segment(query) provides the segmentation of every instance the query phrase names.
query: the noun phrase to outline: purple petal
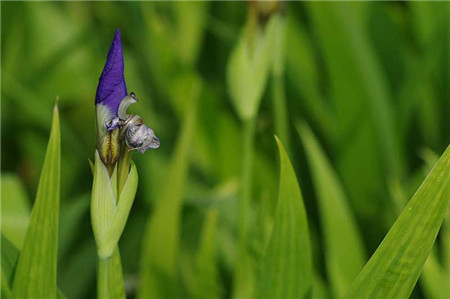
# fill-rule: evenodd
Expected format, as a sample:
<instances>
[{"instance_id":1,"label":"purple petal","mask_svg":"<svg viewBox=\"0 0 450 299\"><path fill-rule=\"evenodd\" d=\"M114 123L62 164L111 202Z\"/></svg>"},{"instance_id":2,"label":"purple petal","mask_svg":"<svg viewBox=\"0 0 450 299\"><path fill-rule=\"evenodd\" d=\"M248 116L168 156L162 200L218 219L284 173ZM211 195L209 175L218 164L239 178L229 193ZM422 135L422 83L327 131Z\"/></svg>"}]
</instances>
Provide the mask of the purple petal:
<instances>
[{"instance_id":1,"label":"purple petal","mask_svg":"<svg viewBox=\"0 0 450 299\"><path fill-rule=\"evenodd\" d=\"M100 103L108 107L111 112L117 115L118 108L121 101L127 94L127 90L124 75L124 67L123 52L122 48L120 31L118 28L108 53L106 63L99 79L95 102L96 104Z\"/></svg>"}]
</instances>

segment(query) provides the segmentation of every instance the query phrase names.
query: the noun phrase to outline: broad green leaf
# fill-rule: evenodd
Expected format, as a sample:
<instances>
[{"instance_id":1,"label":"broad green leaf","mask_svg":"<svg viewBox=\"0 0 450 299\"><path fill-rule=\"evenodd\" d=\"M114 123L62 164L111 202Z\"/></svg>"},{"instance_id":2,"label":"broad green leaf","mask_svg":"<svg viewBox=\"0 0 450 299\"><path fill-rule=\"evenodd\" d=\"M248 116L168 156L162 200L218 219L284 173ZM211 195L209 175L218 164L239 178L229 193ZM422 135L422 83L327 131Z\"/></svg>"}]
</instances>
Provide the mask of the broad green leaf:
<instances>
[{"instance_id":1,"label":"broad green leaf","mask_svg":"<svg viewBox=\"0 0 450 299\"><path fill-rule=\"evenodd\" d=\"M448 241L449 215L449 210L442 225L441 231L441 235L443 254L444 268L439 262L437 251L439 247L436 242L431 253L428 257L422 271L419 282L421 285L427 298L446 299L450 297L450 284L448 283L450 276L445 273L445 266L447 250L446 245ZM428 173L439 160L439 156L429 148L423 148L420 154L425 163L424 167L425 173Z\"/></svg>"},{"instance_id":2,"label":"broad green leaf","mask_svg":"<svg viewBox=\"0 0 450 299\"><path fill-rule=\"evenodd\" d=\"M141 279L146 282L140 285L139 298L164 298L177 296L178 289L175 285L176 278L177 262L179 247L179 229L181 218L181 210L183 202L183 195L188 172L189 160L189 153L192 146L191 142L194 136L198 98L200 93L200 82L196 80L196 84L193 87L190 95L189 106L175 150L173 157L166 174L166 178L159 197L152 215L149 218L144 235L141 265Z\"/></svg>"},{"instance_id":3,"label":"broad green leaf","mask_svg":"<svg viewBox=\"0 0 450 299\"><path fill-rule=\"evenodd\" d=\"M374 254L353 283L345 298L408 298L412 291L427 258L430 253L438 232L448 208L450 197L450 145L446 150L405 208L392 227Z\"/></svg>"},{"instance_id":4,"label":"broad green leaf","mask_svg":"<svg viewBox=\"0 0 450 299\"><path fill-rule=\"evenodd\" d=\"M1 237L1 293L1 298L12 298L11 289L10 285L12 285L17 264L17 261L20 255L20 252L11 241L6 238L2 232ZM57 298L66 298L58 288L57 294Z\"/></svg>"},{"instance_id":5,"label":"broad green leaf","mask_svg":"<svg viewBox=\"0 0 450 299\"><path fill-rule=\"evenodd\" d=\"M296 177L295 172L291 164L284 148L278 138L276 138L279 148L281 164L278 202L273 230L268 242L267 248L261 263L261 278L258 283L258 294L255 298L302 298L310 291L312 278L311 251L308 229L307 218L300 189Z\"/></svg>"},{"instance_id":6,"label":"broad green leaf","mask_svg":"<svg viewBox=\"0 0 450 299\"><path fill-rule=\"evenodd\" d=\"M40 179L35 202L31 213L29 226L18 263L12 290L13 297L18 298L56 298L57 292L56 278L57 266L58 227L59 213L60 181L60 161L61 157L60 148L60 131L58 107L55 105L53 116L52 127L46 154Z\"/></svg>"},{"instance_id":7,"label":"broad green leaf","mask_svg":"<svg viewBox=\"0 0 450 299\"><path fill-rule=\"evenodd\" d=\"M251 32L248 24L242 31L236 46L232 51L227 67L226 73L228 90L233 104L238 114L242 120L252 119L257 113L259 106L265 87L272 60L272 45L276 27L276 23L279 22L279 16L274 15L270 18L269 22L264 29L258 28Z\"/></svg>"},{"instance_id":8,"label":"broad green leaf","mask_svg":"<svg viewBox=\"0 0 450 299\"><path fill-rule=\"evenodd\" d=\"M335 297L341 297L351 284L363 267L366 260L363 246L363 242L351 210L349 206L347 198L338 178L326 156L309 127L304 122L298 127L301 135L305 150L312 174L313 181L317 196L320 215L321 226L324 234L325 254L326 267L333 291Z\"/></svg>"},{"instance_id":9,"label":"broad green leaf","mask_svg":"<svg viewBox=\"0 0 450 299\"><path fill-rule=\"evenodd\" d=\"M6 173L2 174L1 187L1 224L2 232L16 247L21 248L23 243L28 226L29 221L30 207L25 188L18 176Z\"/></svg>"}]
</instances>

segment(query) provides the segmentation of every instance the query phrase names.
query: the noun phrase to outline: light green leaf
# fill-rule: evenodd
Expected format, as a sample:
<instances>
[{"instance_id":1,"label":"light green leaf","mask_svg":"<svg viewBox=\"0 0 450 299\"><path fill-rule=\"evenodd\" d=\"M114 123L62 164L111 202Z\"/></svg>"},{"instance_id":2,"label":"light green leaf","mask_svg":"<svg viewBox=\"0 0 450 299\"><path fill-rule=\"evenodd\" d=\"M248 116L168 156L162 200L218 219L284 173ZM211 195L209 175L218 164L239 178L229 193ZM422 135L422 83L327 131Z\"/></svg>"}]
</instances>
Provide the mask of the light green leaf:
<instances>
[{"instance_id":1,"label":"light green leaf","mask_svg":"<svg viewBox=\"0 0 450 299\"><path fill-rule=\"evenodd\" d=\"M352 285L345 298L408 298L412 291L427 258L431 250L447 210L450 198L450 145L405 208L376 251Z\"/></svg>"},{"instance_id":2,"label":"light green leaf","mask_svg":"<svg viewBox=\"0 0 450 299\"><path fill-rule=\"evenodd\" d=\"M325 257L328 274L335 297L341 297L354 280L363 267L366 260L362 240L356 223L349 206L347 198L337 176L334 171L321 147L308 126L304 122L298 127L305 147L307 159L310 165L314 185L318 201L321 225L323 230L325 247Z\"/></svg>"},{"instance_id":3,"label":"light green leaf","mask_svg":"<svg viewBox=\"0 0 450 299\"><path fill-rule=\"evenodd\" d=\"M100 158L98 151L95 151L95 163L91 202L91 218L94 235L99 252L104 242L104 236L110 225L116 205L116 198L113 189L108 171ZM117 179L111 179L115 182ZM117 172L115 168L114 173Z\"/></svg>"},{"instance_id":4,"label":"light green leaf","mask_svg":"<svg viewBox=\"0 0 450 299\"><path fill-rule=\"evenodd\" d=\"M302 298L310 291L312 278L311 251L308 229L307 218L300 189L296 177L295 172L290 162L286 152L280 140L276 137L280 153L281 164L279 194L275 221L273 230L267 246L265 254L262 261L261 270L261 278L259 281L257 298Z\"/></svg>"},{"instance_id":5,"label":"light green leaf","mask_svg":"<svg viewBox=\"0 0 450 299\"><path fill-rule=\"evenodd\" d=\"M58 107L55 105L53 115L52 127L35 201L30 218L30 223L19 260L12 289L13 298L56 298L57 292L57 286L56 281L57 275L57 257L58 235L59 206L60 192L60 128Z\"/></svg>"},{"instance_id":6,"label":"light green leaf","mask_svg":"<svg viewBox=\"0 0 450 299\"><path fill-rule=\"evenodd\" d=\"M116 247L121 236L127 221L135 196L137 190L138 180L138 175L136 167L133 162L127 179L120 196L117 206L114 211L113 215L110 221L110 225L105 233L103 241L104 243L102 250L107 253L113 252L115 245Z\"/></svg>"},{"instance_id":7,"label":"light green leaf","mask_svg":"<svg viewBox=\"0 0 450 299\"><path fill-rule=\"evenodd\" d=\"M262 31L259 27L250 38L249 36L250 32L248 26L242 30L237 44L231 54L227 67L227 81L229 93L236 110L242 120L247 120L252 118L256 115L265 87L272 60L271 50L276 27L279 16L273 15L268 24ZM249 40L253 40L251 45Z\"/></svg>"},{"instance_id":8,"label":"light green leaf","mask_svg":"<svg viewBox=\"0 0 450 299\"><path fill-rule=\"evenodd\" d=\"M1 298L12 298L11 290L10 286L12 285L15 271L16 271L17 261L20 255L20 252L11 241L6 238L2 232L1 237L1 293ZM57 298L66 298L58 288L57 294Z\"/></svg>"},{"instance_id":9,"label":"light green leaf","mask_svg":"<svg viewBox=\"0 0 450 299\"><path fill-rule=\"evenodd\" d=\"M2 232L16 247L21 248L25 237L29 222L30 206L25 189L19 177L13 174L6 173L2 174L1 187L1 226Z\"/></svg>"},{"instance_id":10,"label":"light green leaf","mask_svg":"<svg viewBox=\"0 0 450 299\"><path fill-rule=\"evenodd\" d=\"M189 108L186 114L181 133L178 139L173 157L166 174L164 184L154 210L153 215L149 218L144 236L141 265L141 279L146 282L140 285L139 298L162 298L175 297L179 296L176 280L177 261L179 248L179 229L181 218L181 211L188 170L189 160L189 153L192 146L192 141L194 137L198 98L200 94L200 81L197 80L193 86L189 101Z\"/></svg>"}]
</instances>

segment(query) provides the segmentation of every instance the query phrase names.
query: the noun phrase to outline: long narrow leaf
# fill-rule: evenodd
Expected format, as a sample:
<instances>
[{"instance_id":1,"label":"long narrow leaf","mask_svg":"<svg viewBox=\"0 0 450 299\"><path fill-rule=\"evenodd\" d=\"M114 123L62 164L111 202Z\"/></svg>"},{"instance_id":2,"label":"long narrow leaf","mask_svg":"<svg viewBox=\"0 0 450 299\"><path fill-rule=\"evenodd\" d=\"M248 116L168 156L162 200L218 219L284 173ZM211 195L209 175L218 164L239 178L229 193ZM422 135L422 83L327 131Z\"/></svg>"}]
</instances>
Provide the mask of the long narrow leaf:
<instances>
[{"instance_id":1,"label":"long narrow leaf","mask_svg":"<svg viewBox=\"0 0 450 299\"><path fill-rule=\"evenodd\" d=\"M153 214L148 222L144 238L141 265L141 278L143 282L140 289L139 298L158 298L177 297L176 277L179 236L179 229L183 196L183 192L187 176L189 163L189 154L192 140L194 135L197 106L197 102L199 95L199 81L195 81L188 109L182 131L176 146L175 153L168 169L166 178L160 198L159 198Z\"/></svg>"},{"instance_id":2,"label":"long narrow leaf","mask_svg":"<svg viewBox=\"0 0 450 299\"><path fill-rule=\"evenodd\" d=\"M329 277L335 297L341 297L351 284L363 267L366 260L362 240L357 226L349 206L347 198L337 176L332 168L319 144L310 129L306 124L302 124L299 129L305 147L308 160L312 173L313 180L317 196L321 222L324 236L326 265Z\"/></svg>"},{"instance_id":3,"label":"long narrow leaf","mask_svg":"<svg viewBox=\"0 0 450 299\"><path fill-rule=\"evenodd\" d=\"M295 172L291 164L287 154L280 140L276 138L279 149L281 162L279 195L275 220L274 227L267 246L265 254L262 261L261 274L261 278L259 281L257 298L302 298L310 291L312 278L311 252L307 221L307 216L304 208L302 195L296 177Z\"/></svg>"},{"instance_id":4,"label":"long narrow leaf","mask_svg":"<svg viewBox=\"0 0 450 299\"><path fill-rule=\"evenodd\" d=\"M378 248L352 285L345 298L408 298L413 289L433 245L447 210L450 198L450 145L403 211Z\"/></svg>"},{"instance_id":5,"label":"long narrow leaf","mask_svg":"<svg viewBox=\"0 0 450 299\"><path fill-rule=\"evenodd\" d=\"M57 294L57 286L56 282L57 272L57 255L60 185L60 134L59 113L56 105L53 114L52 128L38 188L36 199L32 211L30 219L30 223L19 260L12 289L13 298L56 298Z\"/></svg>"}]
</instances>

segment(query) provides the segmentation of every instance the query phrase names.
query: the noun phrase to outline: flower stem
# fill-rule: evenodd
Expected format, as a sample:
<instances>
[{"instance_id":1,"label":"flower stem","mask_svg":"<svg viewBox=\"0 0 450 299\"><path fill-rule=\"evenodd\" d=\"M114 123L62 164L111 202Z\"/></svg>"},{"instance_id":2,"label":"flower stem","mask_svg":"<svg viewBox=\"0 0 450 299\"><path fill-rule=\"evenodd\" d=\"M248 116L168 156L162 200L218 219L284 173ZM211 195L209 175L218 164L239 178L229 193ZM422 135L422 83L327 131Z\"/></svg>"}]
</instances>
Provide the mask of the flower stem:
<instances>
[{"instance_id":1,"label":"flower stem","mask_svg":"<svg viewBox=\"0 0 450 299\"><path fill-rule=\"evenodd\" d=\"M241 180L240 193L240 197L238 209L238 231L239 235L238 252L238 261L235 268L234 283L233 298L247 298L251 297L251 290L250 286L252 277L250 277L252 273L247 251L248 227L249 212L251 203L252 189L252 178L255 132L256 118L254 117L244 121L243 128L243 137Z\"/></svg>"},{"instance_id":2,"label":"flower stem","mask_svg":"<svg viewBox=\"0 0 450 299\"><path fill-rule=\"evenodd\" d=\"M238 211L239 219L239 238L240 248L245 247L245 243L247 238L248 230L248 215L251 197L252 187L252 179L253 157L253 152L255 133L255 125L256 121L255 117L248 120L245 120L244 124L243 137L243 144L241 178L241 192L240 196L239 213Z\"/></svg>"},{"instance_id":3,"label":"flower stem","mask_svg":"<svg viewBox=\"0 0 450 299\"><path fill-rule=\"evenodd\" d=\"M99 257L98 264L98 274L97 289L98 299L108 299L109 297L109 289L108 278L109 259L107 258L103 258Z\"/></svg>"},{"instance_id":4,"label":"flower stem","mask_svg":"<svg viewBox=\"0 0 450 299\"><path fill-rule=\"evenodd\" d=\"M121 265L119 249L117 245L113 255L111 258L105 259L99 257L98 270L98 299L119 298L125 298ZM127 146L123 146L121 156L118 163L117 190L117 201L119 198L122 190L127 180L131 163L132 151ZM114 289L111 294L109 286L110 284L114 284Z\"/></svg>"}]
</instances>

